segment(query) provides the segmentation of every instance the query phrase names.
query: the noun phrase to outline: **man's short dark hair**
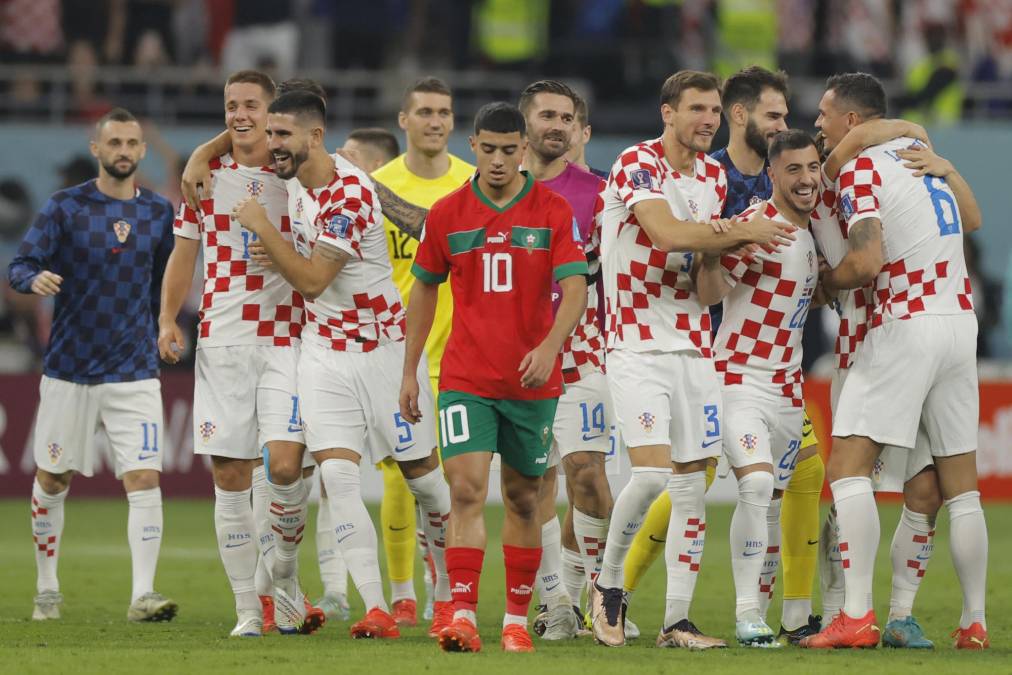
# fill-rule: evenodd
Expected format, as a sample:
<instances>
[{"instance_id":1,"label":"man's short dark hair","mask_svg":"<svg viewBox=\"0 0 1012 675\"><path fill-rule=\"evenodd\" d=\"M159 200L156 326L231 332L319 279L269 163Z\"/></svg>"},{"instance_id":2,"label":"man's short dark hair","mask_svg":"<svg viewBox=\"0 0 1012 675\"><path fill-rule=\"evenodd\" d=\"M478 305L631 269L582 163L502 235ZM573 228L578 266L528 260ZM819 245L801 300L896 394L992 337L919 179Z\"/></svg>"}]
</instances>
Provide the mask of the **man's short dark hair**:
<instances>
[{"instance_id":1,"label":"man's short dark hair","mask_svg":"<svg viewBox=\"0 0 1012 675\"><path fill-rule=\"evenodd\" d=\"M661 104L667 104L676 108L682 94L686 89L696 89L702 91L720 91L720 82L718 77L710 73L688 70L684 70L671 75L664 83L661 90L660 99Z\"/></svg>"},{"instance_id":2,"label":"man's short dark hair","mask_svg":"<svg viewBox=\"0 0 1012 675\"><path fill-rule=\"evenodd\" d=\"M325 89L317 82L309 78L291 78L284 81L278 85L276 94L279 96L295 91L307 91L321 98L326 106L327 96Z\"/></svg>"},{"instance_id":3,"label":"man's short dark hair","mask_svg":"<svg viewBox=\"0 0 1012 675\"><path fill-rule=\"evenodd\" d=\"M270 76L263 72L251 69L236 71L230 75L226 81L225 86L226 91L230 85L238 83L249 83L259 85L266 95L268 99L274 99L276 92L276 86L273 80Z\"/></svg>"},{"instance_id":4,"label":"man's short dark hair","mask_svg":"<svg viewBox=\"0 0 1012 675\"><path fill-rule=\"evenodd\" d=\"M732 75L724 82L722 93L722 105L725 111L730 110L731 106L739 103L743 105L750 111L754 110L759 101L764 89L771 89L783 95L785 99L789 99L788 76L783 70L773 72L762 67L753 65L743 69Z\"/></svg>"},{"instance_id":5,"label":"man's short dark hair","mask_svg":"<svg viewBox=\"0 0 1012 675\"><path fill-rule=\"evenodd\" d=\"M880 81L872 75L865 73L846 73L832 76L827 79L826 88L835 92L836 107L843 110L856 112L866 119L871 119L885 116L887 108L885 91Z\"/></svg>"},{"instance_id":6,"label":"man's short dark hair","mask_svg":"<svg viewBox=\"0 0 1012 675\"><path fill-rule=\"evenodd\" d=\"M575 113L580 98L573 89L563 82L555 80L539 80L529 85L521 92L518 103L519 110L526 115L530 108L535 97L539 94L545 93L563 96L568 98L572 101Z\"/></svg>"},{"instance_id":7,"label":"man's short dark hair","mask_svg":"<svg viewBox=\"0 0 1012 675\"><path fill-rule=\"evenodd\" d=\"M785 151L800 150L808 147L812 147L818 149L815 141L810 134L803 130L797 129L789 129L776 134L770 143L768 151L768 160L771 163Z\"/></svg>"},{"instance_id":8,"label":"man's short dark hair","mask_svg":"<svg viewBox=\"0 0 1012 675\"><path fill-rule=\"evenodd\" d=\"M124 108L119 107L115 107L100 117L96 123L95 128L95 132L96 136L100 133L105 124L109 122L132 122L139 123L136 117L130 112Z\"/></svg>"},{"instance_id":9,"label":"man's short dark hair","mask_svg":"<svg viewBox=\"0 0 1012 675\"><path fill-rule=\"evenodd\" d=\"M270 104L267 112L275 114L291 114L301 119L307 119L318 122L325 127L326 119L326 109L324 101L318 95L306 90L295 90L281 95Z\"/></svg>"},{"instance_id":10,"label":"man's short dark hair","mask_svg":"<svg viewBox=\"0 0 1012 675\"><path fill-rule=\"evenodd\" d=\"M474 121L474 133L476 137L483 129L495 133L507 133L519 132L521 136L526 136L526 126L525 119L518 107L506 102L499 101L486 104L477 112Z\"/></svg>"},{"instance_id":11,"label":"man's short dark hair","mask_svg":"<svg viewBox=\"0 0 1012 675\"><path fill-rule=\"evenodd\" d=\"M392 160L401 154L397 138L393 133L386 129L378 127L370 127L356 129L349 133L348 139L377 148L384 156L386 161Z\"/></svg>"},{"instance_id":12,"label":"man's short dark hair","mask_svg":"<svg viewBox=\"0 0 1012 675\"><path fill-rule=\"evenodd\" d=\"M589 109L586 100L578 94L575 104L575 117L579 127L584 128L588 126L589 122Z\"/></svg>"},{"instance_id":13,"label":"man's short dark hair","mask_svg":"<svg viewBox=\"0 0 1012 675\"><path fill-rule=\"evenodd\" d=\"M406 113L409 111L414 93L432 93L441 94L452 98L452 92L448 84L442 79L432 76L427 76L417 81L406 89L401 104L401 111Z\"/></svg>"}]
</instances>

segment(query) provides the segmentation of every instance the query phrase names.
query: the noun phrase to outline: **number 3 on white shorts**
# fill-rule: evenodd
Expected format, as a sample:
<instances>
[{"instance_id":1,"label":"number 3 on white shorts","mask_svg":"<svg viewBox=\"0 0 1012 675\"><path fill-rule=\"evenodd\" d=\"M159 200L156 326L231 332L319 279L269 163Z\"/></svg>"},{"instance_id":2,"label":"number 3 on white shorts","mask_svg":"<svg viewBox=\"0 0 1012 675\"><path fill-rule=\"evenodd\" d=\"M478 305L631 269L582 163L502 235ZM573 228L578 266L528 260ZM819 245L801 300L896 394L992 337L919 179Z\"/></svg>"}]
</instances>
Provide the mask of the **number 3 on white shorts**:
<instances>
[{"instance_id":1,"label":"number 3 on white shorts","mask_svg":"<svg viewBox=\"0 0 1012 675\"><path fill-rule=\"evenodd\" d=\"M452 444L467 442L470 438L467 409L463 404L456 404L440 410L440 432L443 444L454 443Z\"/></svg>"}]
</instances>

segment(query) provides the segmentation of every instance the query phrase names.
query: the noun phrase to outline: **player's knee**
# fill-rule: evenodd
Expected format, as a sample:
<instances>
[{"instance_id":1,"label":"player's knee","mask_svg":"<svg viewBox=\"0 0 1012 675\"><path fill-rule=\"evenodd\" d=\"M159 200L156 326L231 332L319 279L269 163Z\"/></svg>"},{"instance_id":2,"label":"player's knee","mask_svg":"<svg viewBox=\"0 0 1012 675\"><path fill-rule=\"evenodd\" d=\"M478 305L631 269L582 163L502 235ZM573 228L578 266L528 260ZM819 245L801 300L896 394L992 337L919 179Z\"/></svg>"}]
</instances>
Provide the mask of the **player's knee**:
<instances>
[{"instance_id":1,"label":"player's knee","mask_svg":"<svg viewBox=\"0 0 1012 675\"><path fill-rule=\"evenodd\" d=\"M423 477L439 467L438 457L434 449L432 453L429 457L416 460L411 460L398 463L399 469L405 480L410 480Z\"/></svg>"},{"instance_id":2,"label":"player's knee","mask_svg":"<svg viewBox=\"0 0 1012 675\"><path fill-rule=\"evenodd\" d=\"M125 472L122 477L122 481L126 492L131 492L143 490L147 490L159 487L159 472L154 470L147 469Z\"/></svg>"},{"instance_id":3,"label":"player's knee","mask_svg":"<svg viewBox=\"0 0 1012 675\"><path fill-rule=\"evenodd\" d=\"M604 469L604 455L600 453L586 453L582 452L567 456L564 460L564 466L568 482L572 483L574 497L580 501L595 500L603 487L608 487Z\"/></svg>"},{"instance_id":4,"label":"player's knee","mask_svg":"<svg viewBox=\"0 0 1012 675\"><path fill-rule=\"evenodd\" d=\"M937 473L933 467L927 467L904 484L904 502L907 508L911 511L933 517L941 507L943 502L941 491L937 479Z\"/></svg>"},{"instance_id":5,"label":"player's knee","mask_svg":"<svg viewBox=\"0 0 1012 675\"><path fill-rule=\"evenodd\" d=\"M212 470L214 483L219 489L236 492L250 489L252 481L252 461L212 456Z\"/></svg>"},{"instance_id":6,"label":"player's knee","mask_svg":"<svg viewBox=\"0 0 1012 675\"><path fill-rule=\"evenodd\" d=\"M473 480L469 477L461 476L457 474L449 476L452 509L456 511L461 510L479 510L484 507L487 491L487 483L480 481Z\"/></svg>"},{"instance_id":7,"label":"player's knee","mask_svg":"<svg viewBox=\"0 0 1012 675\"><path fill-rule=\"evenodd\" d=\"M73 473L67 472L60 474L55 474L39 469L37 472L36 477L43 491L51 495L57 494L68 489Z\"/></svg>"},{"instance_id":8,"label":"player's knee","mask_svg":"<svg viewBox=\"0 0 1012 675\"><path fill-rule=\"evenodd\" d=\"M302 473L302 465L301 458L294 456L281 455L280 453L273 453L270 458L269 474L271 482L278 485L288 485L294 482L300 478Z\"/></svg>"},{"instance_id":9,"label":"player's knee","mask_svg":"<svg viewBox=\"0 0 1012 675\"><path fill-rule=\"evenodd\" d=\"M540 512L539 505L539 492L535 489L531 489L526 485L518 486L505 485L503 491L503 499L508 510L514 517L518 517L524 520L535 520Z\"/></svg>"},{"instance_id":10,"label":"player's knee","mask_svg":"<svg viewBox=\"0 0 1012 675\"><path fill-rule=\"evenodd\" d=\"M768 508L771 502L774 486L773 474L764 470L751 472L741 477L738 481L739 502L762 508Z\"/></svg>"}]
</instances>

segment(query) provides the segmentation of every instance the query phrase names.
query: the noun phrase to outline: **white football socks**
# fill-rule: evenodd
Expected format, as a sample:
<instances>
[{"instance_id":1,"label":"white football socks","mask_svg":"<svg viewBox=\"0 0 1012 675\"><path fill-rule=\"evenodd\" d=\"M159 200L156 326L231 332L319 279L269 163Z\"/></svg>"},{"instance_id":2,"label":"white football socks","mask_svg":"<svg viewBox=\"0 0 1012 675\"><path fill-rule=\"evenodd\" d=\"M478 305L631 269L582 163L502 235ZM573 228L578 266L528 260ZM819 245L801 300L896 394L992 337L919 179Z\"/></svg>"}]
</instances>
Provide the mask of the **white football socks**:
<instances>
[{"instance_id":1,"label":"white football socks","mask_svg":"<svg viewBox=\"0 0 1012 675\"><path fill-rule=\"evenodd\" d=\"M892 581L892 590L890 601L889 620L902 619L911 616L915 597L933 551L934 522L927 515L914 512L904 506L891 543Z\"/></svg>"},{"instance_id":2,"label":"white football socks","mask_svg":"<svg viewBox=\"0 0 1012 675\"><path fill-rule=\"evenodd\" d=\"M781 558L781 536L780 519L782 503L782 499L772 499L766 515L767 537L766 551L759 579L759 591L760 613L764 622L774 594L776 577Z\"/></svg>"},{"instance_id":3,"label":"white football socks","mask_svg":"<svg viewBox=\"0 0 1012 675\"><path fill-rule=\"evenodd\" d=\"M599 574L602 566L609 525L609 518L597 518L586 514L573 507L573 528L580 554L583 559L583 566L588 582L593 582Z\"/></svg>"},{"instance_id":4,"label":"white football socks","mask_svg":"<svg viewBox=\"0 0 1012 675\"><path fill-rule=\"evenodd\" d=\"M318 561L320 572L325 594L347 594L347 568L336 540L328 497L320 495L316 528L316 538Z\"/></svg>"},{"instance_id":5,"label":"white football socks","mask_svg":"<svg viewBox=\"0 0 1012 675\"><path fill-rule=\"evenodd\" d=\"M268 483L270 502L268 506L268 518L273 531L275 544L272 577L277 583L294 579L297 572L298 545L302 540L307 518L306 502L308 489L301 475L290 485L279 485L273 482Z\"/></svg>"},{"instance_id":6,"label":"white football socks","mask_svg":"<svg viewBox=\"0 0 1012 675\"><path fill-rule=\"evenodd\" d=\"M672 474L667 487L671 503L671 511L666 538L664 554L667 577L664 625L665 629L688 617L705 543L705 499L706 485L705 470L686 474Z\"/></svg>"},{"instance_id":7,"label":"white football socks","mask_svg":"<svg viewBox=\"0 0 1012 675\"><path fill-rule=\"evenodd\" d=\"M257 610L260 606L256 593L254 580L259 552L257 546L255 528L250 500L251 489L239 491L227 491L215 486L214 520L219 552L235 598L237 612L248 610Z\"/></svg>"},{"instance_id":8,"label":"white football socks","mask_svg":"<svg viewBox=\"0 0 1012 675\"><path fill-rule=\"evenodd\" d=\"M986 630L985 604L988 548L987 529L978 491L969 491L944 502L950 517L950 550L963 593L963 608L960 623L960 628L967 628L974 623L980 623Z\"/></svg>"},{"instance_id":9,"label":"white football socks","mask_svg":"<svg viewBox=\"0 0 1012 675\"><path fill-rule=\"evenodd\" d=\"M35 557L37 568L37 592L52 591L60 591L57 573L59 550L64 524L64 504L70 488L52 495L45 492L36 478L33 485L31 506L33 538L35 546Z\"/></svg>"},{"instance_id":10,"label":"white football socks","mask_svg":"<svg viewBox=\"0 0 1012 675\"><path fill-rule=\"evenodd\" d=\"M839 536L839 548L842 561L845 586L844 612L850 617L856 619L864 617L872 608L872 591L874 564L880 536L880 523L870 477L849 477L835 481L830 485L834 498Z\"/></svg>"},{"instance_id":11,"label":"white football socks","mask_svg":"<svg viewBox=\"0 0 1012 675\"><path fill-rule=\"evenodd\" d=\"M361 496L360 467L352 461L340 459L327 459L320 466L321 476L327 491L332 520L335 525L336 538L349 571L368 611L375 607L389 611L384 596L378 560L376 531Z\"/></svg>"},{"instance_id":12,"label":"white football socks","mask_svg":"<svg viewBox=\"0 0 1012 675\"><path fill-rule=\"evenodd\" d=\"M271 596L273 592L272 570L274 562L275 546L275 538L268 519L268 509L269 497L265 466L261 464L254 466L252 473L252 510L259 553L255 578L256 593L261 596Z\"/></svg>"},{"instance_id":13,"label":"white football socks","mask_svg":"<svg viewBox=\"0 0 1012 675\"><path fill-rule=\"evenodd\" d=\"M582 607L581 601L583 592L587 586L588 581L583 564L583 557L580 552L562 547L562 579L568 595L573 605Z\"/></svg>"},{"instance_id":14,"label":"white football socks","mask_svg":"<svg viewBox=\"0 0 1012 675\"><path fill-rule=\"evenodd\" d=\"M538 569L535 584L541 603L546 605L549 610L559 606L570 606L572 602L567 593L562 577L562 558L561 527L558 517L554 515L549 521L543 524L541 537L542 555L540 565Z\"/></svg>"},{"instance_id":15,"label":"white football socks","mask_svg":"<svg viewBox=\"0 0 1012 675\"><path fill-rule=\"evenodd\" d=\"M839 533L836 518L835 508L830 508L820 534L819 549L820 560L819 568L823 618L831 621L843 607L845 592L841 555L839 549Z\"/></svg>"},{"instance_id":16,"label":"white football socks","mask_svg":"<svg viewBox=\"0 0 1012 675\"><path fill-rule=\"evenodd\" d=\"M436 577L434 581L434 600L442 602L451 600L449 581L445 560L446 541L445 532L446 523L449 517L450 503L449 488L441 469L437 468L421 477L406 480L407 485L414 496L423 519L420 522L428 544L428 550L432 556Z\"/></svg>"},{"instance_id":17,"label":"white football socks","mask_svg":"<svg viewBox=\"0 0 1012 675\"><path fill-rule=\"evenodd\" d=\"M755 471L742 477L738 482L738 500L731 520L730 539L732 569L736 592L736 620L759 619L760 604L759 599L759 582L767 546L767 525L766 518L772 495L774 481L771 473L764 471Z\"/></svg>"},{"instance_id":18,"label":"white football socks","mask_svg":"<svg viewBox=\"0 0 1012 675\"><path fill-rule=\"evenodd\" d=\"M153 585L162 538L163 516L161 491L159 487L142 490L127 493L129 507L128 524L128 537L132 561L132 603L144 594L153 592Z\"/></svg>"},{"instance_id":19,"label":"white football socks","mask_svg":"<svg viewBox=\"0 0 1012 675\"><path fill-rule=\"evenodd\" d=\"M629 549L643 522L646 513L652 503L666 486L672 474L671 468L647 467L633 467L630 480L622 490L615 501L607 537L607 541L598 582L602 588L622 588L624 580L624 563Z\"/></svg>"}]
</instances>

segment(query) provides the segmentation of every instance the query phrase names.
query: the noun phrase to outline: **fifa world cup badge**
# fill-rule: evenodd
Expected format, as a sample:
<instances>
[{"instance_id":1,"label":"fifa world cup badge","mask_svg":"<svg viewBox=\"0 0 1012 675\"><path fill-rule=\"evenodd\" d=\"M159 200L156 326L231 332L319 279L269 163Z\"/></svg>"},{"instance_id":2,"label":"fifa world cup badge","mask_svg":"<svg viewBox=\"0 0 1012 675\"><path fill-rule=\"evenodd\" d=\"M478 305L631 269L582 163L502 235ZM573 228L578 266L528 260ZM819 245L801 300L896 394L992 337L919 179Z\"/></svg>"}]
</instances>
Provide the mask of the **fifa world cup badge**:
<instances>
[{"instance_id":1,"label":"fifa world cup badge","mask_svg":"<svg viewBox=\"0 0 1012 675\"><path fill-rule=\"evenodd\" d=\"M125 243L131 230L131 224L124 220L119 220L113 223L113 229L118 241L121 243Z\"/></svg>"}]
</instances>

